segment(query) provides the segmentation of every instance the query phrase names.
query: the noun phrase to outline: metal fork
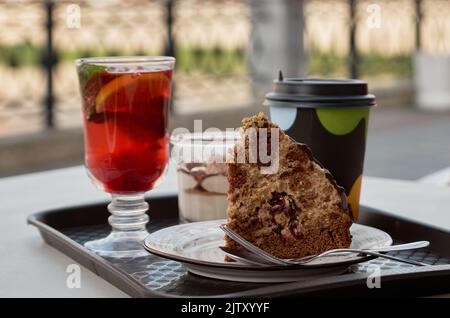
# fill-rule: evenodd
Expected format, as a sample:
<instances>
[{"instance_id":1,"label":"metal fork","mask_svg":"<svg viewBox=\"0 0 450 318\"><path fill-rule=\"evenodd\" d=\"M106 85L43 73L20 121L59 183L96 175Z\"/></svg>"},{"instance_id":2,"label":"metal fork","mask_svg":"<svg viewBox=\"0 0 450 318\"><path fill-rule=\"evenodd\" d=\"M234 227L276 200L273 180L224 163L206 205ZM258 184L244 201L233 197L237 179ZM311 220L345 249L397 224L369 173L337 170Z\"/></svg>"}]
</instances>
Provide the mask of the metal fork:
<instances>
[{"instance_id":1,"label":"metal fork","mask_svg":"<svg viewBox=\"0 0 450 318\"><path fill-rule=\"evenodd\" d=\"M224 231L226 235L249 251L255 254L266 262L262 262L263 265L267 265L267 262L277 265L303 265L311 262L321 257L333 254L346 253L356 253L374 256L387 259L418 266L424 266L429 265L417 261L404 259L393 256L380 253L381 252L408 250L422 248L429 245L429 241L420 241L390 246L377 249L354 249L350 248L342 249L333 249L317 255L312 255L297 259L282 259L274 256L259 248L243 238L225 225L220 225L220 228ZM246 258L242 255L235 255L241 258ZM227 252L232 256L233 254L228 250Z\"/></svg>"}]
</instances>

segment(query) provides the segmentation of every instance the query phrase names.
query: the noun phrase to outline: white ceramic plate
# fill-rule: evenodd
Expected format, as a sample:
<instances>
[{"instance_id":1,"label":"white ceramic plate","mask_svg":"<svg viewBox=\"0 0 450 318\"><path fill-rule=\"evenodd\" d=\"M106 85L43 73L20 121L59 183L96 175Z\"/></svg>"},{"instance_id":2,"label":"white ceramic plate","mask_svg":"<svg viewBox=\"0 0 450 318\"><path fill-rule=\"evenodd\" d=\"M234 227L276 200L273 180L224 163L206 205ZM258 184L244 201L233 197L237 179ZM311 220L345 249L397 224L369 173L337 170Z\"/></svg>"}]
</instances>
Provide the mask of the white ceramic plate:
<instances>
[{"instance_id":1,"label":"white ceramic plate","mask_svg":"<svg viewBox=\"0 0 450 318\"><path fill-rule=\"evenodd\" d=\"M146 239L144 245L145 249L153 254L184 263L189 271L198 275L225 280L255 282L281 282L296 281L308 278L341 273L345 271L349 265L369 260L373 257L352 254L328 256L304 265L292 267L275 266L256 266L235 262L224 262L225 253L218 247L224 245L224 234L218 225L226 223L226 220L215 220L178 225L162 229L151 234ZM353 224L350 230L352 235L352 248L378 248L392 245L392 239L387 233L375 228L357 224Z\"/></svg>"}]
</instances>

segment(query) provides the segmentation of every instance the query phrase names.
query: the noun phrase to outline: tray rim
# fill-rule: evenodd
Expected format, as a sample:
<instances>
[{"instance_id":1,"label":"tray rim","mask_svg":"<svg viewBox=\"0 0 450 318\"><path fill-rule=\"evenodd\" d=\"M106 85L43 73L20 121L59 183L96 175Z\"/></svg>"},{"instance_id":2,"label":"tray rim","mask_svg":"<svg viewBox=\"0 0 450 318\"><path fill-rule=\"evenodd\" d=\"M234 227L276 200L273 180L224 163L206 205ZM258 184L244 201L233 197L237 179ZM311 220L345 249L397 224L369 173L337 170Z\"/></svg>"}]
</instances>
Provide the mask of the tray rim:
<instances>
[{"instance_id":1,"label":"tray rim","mask_svg":"<svg viewBox=\"0 0 450 318\"><path fill-rule=\"evenodd\" d=\"M64 234L38 219L39 217L48 213L59 212L59 209L51 209L51 210L39 212L31 215L27 218L27 224L35 226L39 231L45 242L62 253L81 263L85 263L73 258L73 257L54 245L46 239L45 235L53 236L59 243L77 251L87 255L87 260L92 263L94 270L83 264L84 267L103 279L109 282L119 289L131 296L131 295L124 291L121 287L102 276L97 269L97 266L104 266L105 269L111 273L118 272L120 281L122 280L133 287L133 288L140 293L132 296L143 296L150 292L150 296L161 297L168 297L164 294L157 291L150 291L137 282L126 272L118 267L113 266L110 262L85 248L80 244L64 235ZM81 207L85 207L85 205L79 205L72 207L74 208ZM42 229L46 231L44 235Z\"/></svg>"},{"instance_id":2,"label":"tray rim","mask_svg":"<svg viewBox=\"0 0 450 318\"><path fill-rule=\"evenodd\" d=\"M83 246L41 220L43 216L52 213L62 213L66 210L72 210L105 204L109 202L104 200L89 203L42 210L27 216L27 224L35 226L39 231L44 241L51 246L78 262L87 269L96 274L130 296L135 297L198 298L210 297L215 298L242 297L279 297L306 294L313 292L318 292L325 286L336 288L350 287L358 285L367 279L367 275L360 273L349 273L344 275L322 278L310 281L279 283L253 288L243 291L213 295L203 296L190 295L186 296L172 294L149 289L139 283L123 270L113 265L105 259L87 250ZM446 265L435 265L428 267L419 267L387 270L383 270L383 279L402 280L420 277L432 277L440 275L450 275L450 264ZM430 224L367 206L363 205L361 207L366 209L373 213L379 214L402 221L426 227L431 230L450 234L449 230ZM66 246L73 252L87 256L87 260L79 259L80 255L76 257L60 248L46 238L47 235L52 236L58 244ZM146 199L177 198L171 194L164 194L159 196L153 196ZM105 277L104 272L114 275L111 277ZM338 284L345 283L345 286Z\"/></svg>"}]
</instances>

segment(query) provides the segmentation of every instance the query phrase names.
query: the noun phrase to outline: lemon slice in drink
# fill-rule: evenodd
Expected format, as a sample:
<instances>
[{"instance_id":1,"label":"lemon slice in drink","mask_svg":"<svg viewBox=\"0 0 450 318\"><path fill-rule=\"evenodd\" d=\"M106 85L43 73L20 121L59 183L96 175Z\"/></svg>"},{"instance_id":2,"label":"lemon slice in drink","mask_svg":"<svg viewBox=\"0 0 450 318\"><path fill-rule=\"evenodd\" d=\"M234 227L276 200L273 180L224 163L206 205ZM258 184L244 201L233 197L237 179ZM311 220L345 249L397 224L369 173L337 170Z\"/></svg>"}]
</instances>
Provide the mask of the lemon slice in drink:
<instances>
[{"instance_id":1,"label":"lemon slice in drink","mask_svg":"<svg viewBox=\"0 0 450 318\"><path fill-rule=\"evenodd\" d=\"M117 94L121 91L125 91L131 86L145 85L145 83L157 82L161 82L161 85L170 85L170 79L164 73L160 72L146 72L148 73L130 74L125 74L125 76L120 76L116 78L109 82L101 88L96 97L95 103L96 105L96 112L99 113L103 111L106 103L105 102L108 98Z\"/></svg>"}]
</instances>

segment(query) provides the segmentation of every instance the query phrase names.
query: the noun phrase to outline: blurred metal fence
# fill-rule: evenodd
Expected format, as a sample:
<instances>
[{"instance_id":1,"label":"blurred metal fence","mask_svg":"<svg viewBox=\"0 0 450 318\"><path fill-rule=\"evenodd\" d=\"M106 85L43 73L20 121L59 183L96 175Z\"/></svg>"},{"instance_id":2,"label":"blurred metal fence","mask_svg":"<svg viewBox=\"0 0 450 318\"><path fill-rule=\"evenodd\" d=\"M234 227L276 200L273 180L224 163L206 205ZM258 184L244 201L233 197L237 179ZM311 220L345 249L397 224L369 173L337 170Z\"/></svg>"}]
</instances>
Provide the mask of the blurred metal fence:
<instances>
[{"instance_id":1,"label":"blurred metal fence","mask_svg":"<svg viewBox=\"0 0 450 318\"><path fill-rule=\"evenodd\" d=\"M174 113L179 114L245 107L255 103L246 61L248 48L251 44L252 24L249 0L160 0L32 1L0 1L0 70L3 80L0 86L0 136L54 127L78 126L81 122L77 82L73 59L83 56L108 55L141 55L169 54L177 56L176 92ZM418 48L438 53L450 53L450 0L304 0L305 26L304 30L305 46L309 53L308 74L322 76L369 76L392 72L401 77L411 77L411 54Z\"/></svg>"}]
</instances>

